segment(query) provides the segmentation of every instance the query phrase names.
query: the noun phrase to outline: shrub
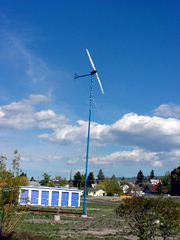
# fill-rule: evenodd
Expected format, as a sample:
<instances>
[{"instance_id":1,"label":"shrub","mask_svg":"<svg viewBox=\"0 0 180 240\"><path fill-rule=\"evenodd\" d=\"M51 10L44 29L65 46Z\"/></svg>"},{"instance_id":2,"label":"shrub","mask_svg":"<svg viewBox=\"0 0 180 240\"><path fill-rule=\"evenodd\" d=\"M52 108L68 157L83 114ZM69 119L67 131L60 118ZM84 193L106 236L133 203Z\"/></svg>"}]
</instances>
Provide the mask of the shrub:
<instances>
[{"instance_id":1,"label":"shrub","mask_svg":"<svg viewBox=\"0 0 180 240\"><path fill-rule=\"evenodd\" d=\"M158 230L164 239L168 237L177 235L180 229L180 212L179 207L177 203L175 204L172 199L168 198L153 198L135 197L131 199L125 199L121 205L115 210L117 215L121 217L126 218L125 219L135 235L141 240L146 239L146 240L151 239L155 239L155 234Z\"/></svg>"},{"instance_id":2,"label":"shrub","mask_svg":"<svg viewBox=\"0 0 180 240\"><path fill-rule=\"evenodd\" d=\"M17 213L18 209L18 200L21 182L21 178L19 176L20 171L19 168L19 162L20 158L17 154L17 150L14 152L15 156L12 162L12 169L8 169L5 162L7 158L3 156L0 157L0 209L2 213L0 221L0 239L8 239L13 236L18 227L22 224L22 216L24 216L23 212L21 210L21 213Z\"/></svg>"}]
</instances>

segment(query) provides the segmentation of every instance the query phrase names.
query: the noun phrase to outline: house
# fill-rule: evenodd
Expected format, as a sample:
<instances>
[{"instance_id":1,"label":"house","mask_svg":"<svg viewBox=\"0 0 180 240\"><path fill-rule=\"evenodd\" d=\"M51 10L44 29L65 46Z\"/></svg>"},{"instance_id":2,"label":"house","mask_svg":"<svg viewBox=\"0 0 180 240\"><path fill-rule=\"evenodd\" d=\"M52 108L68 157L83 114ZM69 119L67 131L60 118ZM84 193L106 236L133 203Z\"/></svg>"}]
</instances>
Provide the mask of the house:
<instances>
[{"instance_id":1,"label":"house","mask_svg":"<svg viewBox=\"0 0 180 240\"><path fill-rule=\"evenodd\" d=\"M145 189L144 190L145 196L157 196L158 195L157 186L158 185L146 185ZM168 192L168 189L167 191L166 187L163 186L162 188L162 192L165 194L169 193Z\"/></svg>"},{"instance_id":2,"label":"house","mask_svg":"<svg viewBox=\"0 0 180 240\"><path fill-rule=\"evenodd\" d=\"M174 196L180 196L180 165L178 168L174 169L171 173L171 195Z\"/></svg>"},{"instance_id":3,"label":"house","mask_svg":"<svg viewBox=\"0 0 180 240\"><path fill-rule=\"evenodd\" d=\"M136 186L134 185L132 190L131 191L132 196L143 196L146 194L138 187L140 186Z\"/></svg>"},{"instance_id":4,"label":"house","mask_svg":"<svg viewBox=\"0 0 180 240\"><path fill-rule=\"evenodd\" d=\"M127 193L127 191L129 188L130 187L126 184L122 185L121 186L121 187L123 191L123 193Z\"/></svg>"},{"instance_id":5,"label":"house","mask_svg":"<svg viewBox=\"0 0 180 240\"><path fill-rule=\"evenodd\" d=\"M155 185L160 184L158 183L162 183L161 180L157 179L151 179L149 180L150 184Z\"/></svg>"},{"instance_id":6,"label":"house","mask_svg":"<svg viewBox=\"0 0 180 240\"><path fill-rule=\"evenodd\" d=\"M99 189L89 188L87 190L88 196L105 196L106 194L106 193L103 189Z\"/></svg>"}]
</instances>

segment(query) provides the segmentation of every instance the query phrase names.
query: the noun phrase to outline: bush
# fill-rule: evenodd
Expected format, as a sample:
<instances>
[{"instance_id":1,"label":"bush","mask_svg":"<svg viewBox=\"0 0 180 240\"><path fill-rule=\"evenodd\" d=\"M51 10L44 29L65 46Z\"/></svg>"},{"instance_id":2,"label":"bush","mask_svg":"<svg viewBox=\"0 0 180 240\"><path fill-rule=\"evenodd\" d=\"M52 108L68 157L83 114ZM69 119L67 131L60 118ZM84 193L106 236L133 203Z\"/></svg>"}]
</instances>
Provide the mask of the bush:
<instances>
[{"instance_id":1,"label":"bush","mask_svg":"<svg viewBox=\"0 0 180 240\"><path fill-rule=\"evenodd\" d=\"M179 204L173 202L173 200L169 198L153 198L135 197L131 199L125 199L121 205L115 210L117 215L121 217L126 218L125 219L135 235L141 240L146 239L146 240L151 239L155 239L155 235L158 231L165 240L168 237L177 235L180 229L180 211Z\"/></svg>"},{"instance_id":2,"label":"bush","mask_svg":"<svg viewBox=\"0 0 180 240\"><path fill-rule=\"evenodd\" d=\"M2 156L0 158L0 209L2 213L0 221L0 239L8 239L14 235L16 230L22 224L23 220L22 216L25 216L23 211L20 212L22 213L17 213L18 209L18 200L21 182L20 172L19 165L20 156L17 155L17 150L15 150L14 153L15 154L14 158L12 162L12 169L7 168L5 163L7 159L6 157Z\"/></svg>"}]
</instances>

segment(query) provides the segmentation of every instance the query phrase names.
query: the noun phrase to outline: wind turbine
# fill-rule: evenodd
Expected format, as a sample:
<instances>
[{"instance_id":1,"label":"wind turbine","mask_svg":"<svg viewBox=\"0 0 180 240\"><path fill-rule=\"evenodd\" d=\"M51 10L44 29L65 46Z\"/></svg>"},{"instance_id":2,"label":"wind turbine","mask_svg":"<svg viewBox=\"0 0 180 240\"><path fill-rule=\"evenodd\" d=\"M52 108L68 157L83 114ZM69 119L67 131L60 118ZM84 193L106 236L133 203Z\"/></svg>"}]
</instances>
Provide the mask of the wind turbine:
<instances>
[{"instance_id":1,"label":"wind turbine","mask_svg":"<svg viewBox=\"0 0 180 240\"><path fill-rule=\"evenodd\" d=\"M89 112L89 118L88 131L87 144L86 161L85 181L84 198L83 209L83 213L80 215L83 217L87 217L87 215L85 211L86 198L87 184L87 178L88 162L89 148L90 136L90 132L91 114L92 107L93 91L93 78L94 74L95 74L99 83L102 93L103 95L104 93L104 91L100 80L96 69L89 52L87 48L86 51L88 55L89 59L94 70L89 74L87 74L79 76L75 73L74 78L75 79L88 76L91 76L91 80L90 95Z\"/></svg>"}]
</instances>

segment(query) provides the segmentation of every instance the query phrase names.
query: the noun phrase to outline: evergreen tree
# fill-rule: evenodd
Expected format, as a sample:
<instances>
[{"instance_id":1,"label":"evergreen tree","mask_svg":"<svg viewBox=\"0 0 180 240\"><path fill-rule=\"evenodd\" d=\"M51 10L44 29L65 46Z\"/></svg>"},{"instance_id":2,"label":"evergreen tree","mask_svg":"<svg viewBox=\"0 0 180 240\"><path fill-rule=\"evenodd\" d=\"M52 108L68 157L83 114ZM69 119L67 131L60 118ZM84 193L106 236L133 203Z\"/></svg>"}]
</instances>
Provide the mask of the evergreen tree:
<instances>
[{"instance_id":1,"label":"evergreen tree","mask_svg":"<svg viewBox=\"0 0 180 240\"><path fill-rule=\"evenodd\" d=\"M144 176L141 170L140 170L137 175L137 177L136 184L140 186L141 188L143 186Z\"/></svg>"},{"instance_id":2,"label":"evergreen tree","mask_svg":"<svg viewBox=\"0 0 180 240\"><path fill-rule=\"evenodd\" d=\"M80 187L81 186L81 182L82 178L81 173L79 171L74 175L73 180L73 186L76 187Z\"/></svg>"},{"instance_id":3,"label":"evergreen tree","mask_svg":"<svg viewBox=\"0 0 180 240\"><path fill-rule=\"evenodd\" d=\"M151 170L150 175L150 179L154 179L155 178L154 171L155 170Z\"/></svg>"},{"instance_id":4,"label":"evergreen tree","mask_svg":"<svg viewBox=\"0 0 180 240\"><path fill-rule=\"evenodd\" d=\"M34 177L31 177L30 181L35 181Z\"/></svg>"},{"instance_id":5,"label":"evergreen tree","mask_svg":"<svg viewBox=\"0 0 180 240\"><path fill-rule=\"evenodd\" d=\"M81 180L80 187L84 187L85 185L85 174L82 174L81 176Z\"/></svg>"},{"instance_id":6,"label":"evergreen tree","mask_svg":"<svg viewBox=\"0 0 180 240\"><path fill-rule=\"evenodd\" d=\"M120 182L121 187L123 185L128 185L129 187L129 181L123 177L122 178Z\"/></svg>"},{"instance_id":7,"label":"evergreen tree","mask_svg":"<svg viewBox=\"0 0 180 240\"><path fill-rule=\"evenodd\" d=\"M98 174L97 177L98 182L101 181L103 181L105 178L104 174L102 170L103 169L100 169Z\"/></svg>"},{"instance_id":8,"label":"evergreen tree","mask_svg":"<svg viewBox=\"0 0 180 240\"><path fill-rule=\"evenodd\" d=\"M87 179L87 187L91 187L91 185L95 183L94 175L93 172L90 172Z\"/></svg>"},{"instance_id":9,"label":"evergreen tree","mask_svg":"<svg viewBox=\"0 0 180 240\"><path fill-rule=\"evenodd\" d=\"M115 174L113 174L111 178L111 180L116 179Z\"/></svg>"}]
</instances>

